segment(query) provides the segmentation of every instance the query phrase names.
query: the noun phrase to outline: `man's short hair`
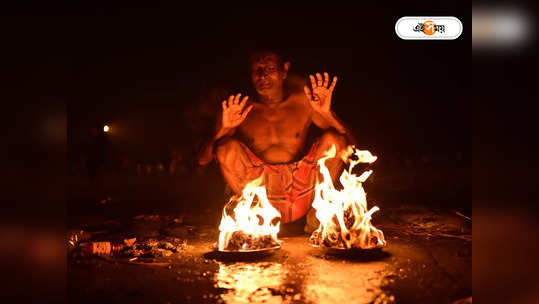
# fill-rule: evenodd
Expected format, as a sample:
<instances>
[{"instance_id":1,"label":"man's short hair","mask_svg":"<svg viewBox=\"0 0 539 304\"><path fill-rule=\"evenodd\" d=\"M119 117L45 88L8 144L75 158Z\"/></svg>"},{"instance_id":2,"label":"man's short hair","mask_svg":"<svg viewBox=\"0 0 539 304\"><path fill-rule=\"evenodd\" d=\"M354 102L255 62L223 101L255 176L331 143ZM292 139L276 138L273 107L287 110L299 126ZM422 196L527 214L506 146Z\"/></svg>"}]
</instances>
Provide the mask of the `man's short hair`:
<instances>
[{"instance_id":1,"label":"man's short hair","mask_svg":"<svg viewBox=\"0 0 539 304\"><path fill-rule=\"evenodd\" d=\"M284 65L288 60L283 51L277 49L269 48L259 48L261 49L256 49L251 51L249 54L249 62L250 66L254 63L266 57L271 55L275 55L277 57L278 61L279 68L283 68Z\"/></svg>"}]
</instances>

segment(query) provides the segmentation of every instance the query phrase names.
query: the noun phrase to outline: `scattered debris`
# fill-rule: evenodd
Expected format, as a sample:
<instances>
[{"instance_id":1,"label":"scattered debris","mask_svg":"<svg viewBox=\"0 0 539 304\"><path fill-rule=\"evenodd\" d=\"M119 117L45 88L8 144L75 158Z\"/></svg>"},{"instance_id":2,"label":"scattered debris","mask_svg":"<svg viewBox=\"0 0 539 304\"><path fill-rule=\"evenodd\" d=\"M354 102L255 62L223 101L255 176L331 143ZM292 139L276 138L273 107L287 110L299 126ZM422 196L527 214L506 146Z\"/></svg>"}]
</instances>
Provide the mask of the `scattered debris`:
<instances>
[{"instance_id":1,"label":"scattered debris","mask_svg":"<svg viewBox=\"0 0 539 304\"><path fill-rule=\"evenodd\" d=\"M69 230L68 233L67 237L68 243L68 247L70 250L74 248L81 242L88 241L92 236L92 234L87 232L83 230Z\"/></svg>"},{"instance_id":2,"label":"scattered debris","mask_svg":"<svg viewBox=\"0 0 539 304\"><path fill-rule=\"evenodd\" d=\"M120 244L113 244L110 242L105 241L103 242L88 242L80 243L78 247L77 254L84 256L90 256L99 255L101 256L117 254L123 249L124 245Z\"/></svg>"},{"instance_id":3,"label":"scattered debris","mask_svg":"<svg viewBox=\"0 0 539 304\"><path fill-rule=\"evenodd\" d=\"M79 234L75 234L69 244L71 249L70 252L74 257L107 256L115 256L123 258L128 258L130 262L143 259L147 262L152 262L154 258L161 257L169 257L173 254L179 252L187 247L186 241L178 238L167 237L161 240L155 239L148 239L144 241L139 241L135 238L124 239L122 243L114 243L107 241L98 241L76 242L79 238Z\"/></svg>"},{"instance_id":4,"label":"scattered debris","mask_svg":"<svg viewBox=\"0 0 539 304\"><path fill-rule=\"evenodd\" d=\"M461 217L470 221L472 220L471 218L463 214L456 210L453 210L454 214L455 214Z\"/></svg>"},{"instance_id":5,"label":"scattered debris","mask_svg":"<svg viewBox=\"0 0 539 304\"><path fill-rule=\"evenodd\" d=\"M132 245L136 242L136 238L132 238L128 239L124 239L124 245L129 247L134 246Z\"/></svg>"},{"instance_id":6,"label":"scattered debris","mask_svg":"<svg viewBox=\"0 0 539 304\"><path fill-rule=\"evenodd\" d=\"M143 242L135 242L133 246L127 247L120 253L120 256L125 257L151 258L160 257L168 257L186 248L186 241L178 238L165 238L164 240L150 239Z\"/></svg>"},{"instance_id":7,"label":"scattered debris","mask_svg":"<svg viewBox=\"0 0 539 304\"><path fill-rule=\"evenodd\" d=\"M186 226L184 225L180 226L176 224L168 226L162 229L161 230L162 233L169 236L174 237L185 239L188 238L193 237L195 233L195 230L193 226Z\"/></svg>"},{"instance_id":8,"label":"scattered debris","mask_svg":"<svg viewBox=\"0 0 539 304\"><path fill-rule=\"evenodd\" d=\"M438 236L452 238L456 238L471 242L472 240L472 235L456 235L443 233L439 233L435 236Z\"/></svg>"},{"instance_id":9,"label":"scattered debris","mask_svg":"<svg viewBox=\"0 0 539 304\"><path fill-rule=\"evenodd\" d=\"M158 221L175 223L178 224L192 222L193 218L193 216L194 215L190 214L183 213L176 216L165 215L151 214L141 214L133 217L133 220L138 221L152 221L156 222Z\"/></svg>"},{"instance_id":10,"label":"scattered debris","mask_svg":"<svg viewBox=\"0 0 539 304\"><path fill-rule=\"evenodd\" d=\"M158 221L162 218L161 217L160 215L152 214L140 214L142 215L138 215L133 218L135 220L153 221Z\"/></svg>"},{"instance_id":11,"label":"scattered debris","mask_svg":"<svg viewBox=\"0 0 539 304\"><path fill-rule=\"evenodd\" d=\"M461 239L467 241L472 241L471 218L455 210L448 212L437 212L420 207L408 206L403 206L397 209L393 209L389 217L390 221L385 221L383 225L385 229L397 232L401 236L419 236L427 239L434 238L452 238Z\"/></svg>"}]
</instances>

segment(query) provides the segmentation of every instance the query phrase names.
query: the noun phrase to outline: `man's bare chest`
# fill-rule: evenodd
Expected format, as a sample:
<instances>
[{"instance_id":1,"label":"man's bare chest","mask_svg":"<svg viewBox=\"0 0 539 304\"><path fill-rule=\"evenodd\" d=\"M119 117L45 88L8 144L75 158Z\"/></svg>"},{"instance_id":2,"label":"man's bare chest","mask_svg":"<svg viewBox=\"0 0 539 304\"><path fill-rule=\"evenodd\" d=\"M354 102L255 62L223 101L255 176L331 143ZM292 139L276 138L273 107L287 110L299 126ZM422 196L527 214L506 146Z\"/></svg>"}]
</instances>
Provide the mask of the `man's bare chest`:
<instances>
[{"instance_id":1,"label":"man's bare chest","mask_svg":"<svg viewBox=\"0 0 539 304\"><path fill-rule=\"evenodd\" d=\"M290 105L290 106L274 108L269 108L261 107L257 109L253 109L244 123L242 124L241 129L243 133L253 136L264 136L264 133L270 132L271 133L277 132L283 134L300 132L305 128L309 121L309 114L308 109L297 105Z\"/></svg>"}]
</instances>

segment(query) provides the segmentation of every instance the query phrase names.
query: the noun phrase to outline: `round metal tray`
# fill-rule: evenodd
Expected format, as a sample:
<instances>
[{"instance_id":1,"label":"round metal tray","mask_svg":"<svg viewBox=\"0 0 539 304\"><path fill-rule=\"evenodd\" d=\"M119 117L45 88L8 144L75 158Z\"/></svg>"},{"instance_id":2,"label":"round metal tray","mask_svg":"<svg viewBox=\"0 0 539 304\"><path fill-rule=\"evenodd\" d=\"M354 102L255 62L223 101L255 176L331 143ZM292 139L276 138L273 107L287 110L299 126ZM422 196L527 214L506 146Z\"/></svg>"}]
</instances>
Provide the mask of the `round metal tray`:
<instances>
[{"instance_id":1,"label":"round metal tray","mask_svg":"<svg viewBox=\"0 0 539 304\"><path fill-rule=\"evenodd\" d=\"M271 254L280 249L282 247L279 245L277 246L271 247L258 249L244 250L214 250L217 252L221 254L239 256L247 256L264 255Z\"/></svg>"},{"instance_id":2,"label":"round metal tray","mask_svg":"<svg viewBox=\"0 0 539 304\"><path fill-rule=\"evenodd\" d=\"M367 249L359 248L353 248L349 249L343 248L328 247L324 246L319 246L311 244L312 247L317 248L323 250L328 253L333 254L338 254L359 253L372 253L379 252L381 251L383 247L379 247Z\"/></svg>"},{"instance_id":3,"label":"round metal tray","mask_svg":"<svg viewBox=\"0 0 539 304\"><path fill-rule=\"evenodd\" d=\"M213 250L205 254L205 258L210 259L214 259L224 261L250 261L264 258L268 257L272 255L282 247L280 245L272 247L253 250L245 250L237 251L227 250L221 251L214 247Z\"/></svg>"}]
</instances>

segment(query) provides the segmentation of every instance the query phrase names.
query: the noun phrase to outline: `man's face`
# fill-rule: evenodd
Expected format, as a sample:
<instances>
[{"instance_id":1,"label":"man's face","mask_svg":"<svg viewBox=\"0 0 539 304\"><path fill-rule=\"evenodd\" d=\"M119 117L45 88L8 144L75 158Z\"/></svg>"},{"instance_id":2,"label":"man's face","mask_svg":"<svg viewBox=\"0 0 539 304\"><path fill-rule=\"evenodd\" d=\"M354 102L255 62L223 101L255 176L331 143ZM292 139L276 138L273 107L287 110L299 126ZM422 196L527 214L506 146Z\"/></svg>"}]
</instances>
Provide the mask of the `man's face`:
<instances>
[{"instance_id":1,"label":"man's face","mask_svg":"<svg viewBox=\"0 0 539 304\"><path fill-rule=\"evenodd\" d=\"M287 75L287 68L279 65L279 60L277 56L278 55L270 54L259 58L251 64L251 80L253 85L258 93L259 94L265 96L270 95L273 93L282 91L283 83Z\"/></svg>"}]
</instances>

